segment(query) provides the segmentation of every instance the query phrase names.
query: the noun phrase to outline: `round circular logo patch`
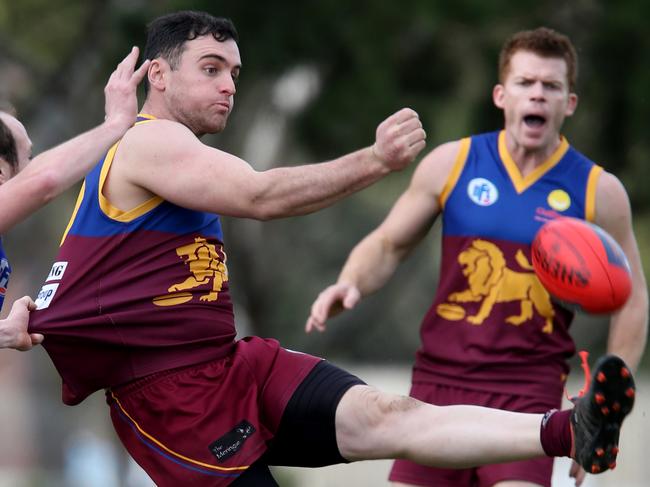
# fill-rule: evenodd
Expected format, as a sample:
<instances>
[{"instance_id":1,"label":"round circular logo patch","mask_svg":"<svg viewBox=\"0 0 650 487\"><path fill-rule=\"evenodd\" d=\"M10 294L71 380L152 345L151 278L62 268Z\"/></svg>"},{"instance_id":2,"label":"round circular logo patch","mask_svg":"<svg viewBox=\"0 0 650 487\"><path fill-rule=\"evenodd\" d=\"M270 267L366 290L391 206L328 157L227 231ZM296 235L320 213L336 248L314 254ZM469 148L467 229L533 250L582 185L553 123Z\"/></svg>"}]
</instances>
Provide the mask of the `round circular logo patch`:
<instances>
[{"instance_id":1,"label":"round circular logo patch","mask_svg":"<svg viewBox=\"0 0 650 487\"><path fill-rule=\"evenodd\" d=\"M571 204L571 200L569 195L565 190L557 189L549 193L547 200L550 207L555 210L561 212L565 211L569 208Z\"/></svg>"},{"instance_id":2,"label":"round circular logo patch","mask_svg":"<svg viewBox=\"0 0 650 487\"><path fill-rule=\"evenodd\" d=\"M467 190L469 198L476 204L480 206L489 206L495 203L498 199L498 191L495 185L489 180L482 178L473 178L468 185Z\"/></svg>"}]
</instances>

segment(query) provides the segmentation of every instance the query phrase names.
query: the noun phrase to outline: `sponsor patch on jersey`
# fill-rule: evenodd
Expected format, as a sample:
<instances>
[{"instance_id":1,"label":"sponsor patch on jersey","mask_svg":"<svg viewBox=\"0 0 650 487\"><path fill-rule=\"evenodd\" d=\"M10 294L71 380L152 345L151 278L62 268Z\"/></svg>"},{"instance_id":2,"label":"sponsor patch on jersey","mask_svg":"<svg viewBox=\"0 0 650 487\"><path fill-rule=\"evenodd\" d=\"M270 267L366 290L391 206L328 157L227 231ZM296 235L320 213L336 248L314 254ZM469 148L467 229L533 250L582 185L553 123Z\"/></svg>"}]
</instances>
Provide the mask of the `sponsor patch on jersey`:
<instances>
[{"instance_id":1,"label":"sponsor patch on jersey","mask_svg":"<svg viewBox=\"0 0 650 487\"><path fill-rule=\"evenodd\" d=\"M224 435L220 438L209 445L209 449L219 462L222 462L236 454L238 450L242 447L246 439L256 432L256 428L246 420L242 420L235 428Z\"/></svg>"},{"instance_id":2,"label":"sponsor patch on jersey","mask_svg":"<svg viewBox=\"0 0 650 487\"><path fill-rule=\"evenodd\" d=\"M68 264L69 263L64 261L61 261L53 263L50 273L46 279L46 282L54 281L58 281L62 279Z\"/></svg>"},{"instance_id":3,"label":"sponsor patch on jersey","mask_svg":"<svg viewBox=\"0 0 650 487\"><path fill-rule=\"evenodd\" d=\"M555 210L561 212L566 211L571 205L571 199L568 193L561 189L557 189L550 192L547 198L547 201L550 207Z\"/></svg>"},{"instance_id":4,"label":"sponsor patch on jersey","mask_svg":"<svg viewBox=\"0 0 650 487\"><path fill-rule=\"evenodd\" d=\"M495 185L490 181L484 178L474 178L468 183L467 191L469 198L476 204L480 206L489 206L495 203L498 199L499 194Z\"/></svg>"},{"instance_id":5,"label":"sponsor patch on jersey","mask_svg":"<svg viewBox=\"0 0 650 487\"><path fill-rule=\"evenodd\" d=\"M41 288L35 301L37 311L38 310L48 308L51 302L55 295L60 283L53 283L49 284L46 284Z\"/></svg>"}]
</instances>

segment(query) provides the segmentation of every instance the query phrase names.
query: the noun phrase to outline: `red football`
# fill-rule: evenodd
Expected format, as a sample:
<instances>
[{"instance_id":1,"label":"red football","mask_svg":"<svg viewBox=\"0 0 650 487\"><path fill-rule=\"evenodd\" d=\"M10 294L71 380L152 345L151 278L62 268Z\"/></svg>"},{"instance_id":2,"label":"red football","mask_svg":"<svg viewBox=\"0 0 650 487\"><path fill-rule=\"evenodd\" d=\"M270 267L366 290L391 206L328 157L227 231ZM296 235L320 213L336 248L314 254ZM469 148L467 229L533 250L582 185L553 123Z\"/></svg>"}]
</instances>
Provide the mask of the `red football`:
<instances>
[{"instance_id":1,"label":"red football","mask_svg":"<svg viewBox=\"0 0 650 487\"><path fill-rule=\"evenodd\" d=\"M532 263L538 278L551 295L560 301L579 308L590 313L610 313L622 307L629 297L631 290L630 267L624 252L618 244L608 233L598 226L576 218L562 217L545 223L537 233L532 244Z\"/></svg>"}]
</instances>

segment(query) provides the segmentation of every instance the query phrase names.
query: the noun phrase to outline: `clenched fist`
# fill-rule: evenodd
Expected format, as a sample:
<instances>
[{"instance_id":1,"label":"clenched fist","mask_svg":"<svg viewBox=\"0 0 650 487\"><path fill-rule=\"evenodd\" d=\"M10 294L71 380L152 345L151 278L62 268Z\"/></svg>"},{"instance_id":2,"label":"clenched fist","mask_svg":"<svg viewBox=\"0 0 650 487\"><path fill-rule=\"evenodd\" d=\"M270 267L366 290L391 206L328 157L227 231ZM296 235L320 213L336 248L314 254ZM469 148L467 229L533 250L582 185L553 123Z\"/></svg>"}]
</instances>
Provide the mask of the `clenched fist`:
<instances>
[{"instance_id":1,"label":"clenched fist","mask_svg":"<svg viewBox=\"0 0 650 487\"><path fill-rule=\"evenodd\" d=\"M390 116L379 125L376 132L376 140L373 146L374 155L390 170L401 170L411 163L425 146L426 136L417 112L407 107Z\"/></svg>"}]
</instances>

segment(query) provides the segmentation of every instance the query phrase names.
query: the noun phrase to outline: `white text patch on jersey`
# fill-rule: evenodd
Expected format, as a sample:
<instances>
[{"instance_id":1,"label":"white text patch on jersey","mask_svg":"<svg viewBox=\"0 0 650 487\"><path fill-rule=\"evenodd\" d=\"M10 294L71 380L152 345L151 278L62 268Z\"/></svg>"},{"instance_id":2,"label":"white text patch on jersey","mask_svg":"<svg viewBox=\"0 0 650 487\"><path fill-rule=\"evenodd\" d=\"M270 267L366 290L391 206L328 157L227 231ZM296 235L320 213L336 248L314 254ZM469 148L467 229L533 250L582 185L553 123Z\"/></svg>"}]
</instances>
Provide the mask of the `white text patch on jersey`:
<instances>
[{"instance_id":1,"label":"white text patch on jersey","mask_svg":"<svg viewBox=\"0 0 650 487\"><path fill-rule=\"evenodd\" d=\"M35 299L36 309L39 310L44 309L48 307L54 297L58 287L60 283L53 283L51 284L45 284L41 289L38 294L36 301Z\"/></svg>"},{"instance_id":2,"label":"white text patch on jersey","mask_svg":"<svg viewBox=\"0 0 650 487\"><path fill-rule=\"evenodd\" d=\"M62 279L68 264L68 262L61 261L53 263L51 270L45 282L54 281L58 281Z\"/></svg>"}]
</instances>

